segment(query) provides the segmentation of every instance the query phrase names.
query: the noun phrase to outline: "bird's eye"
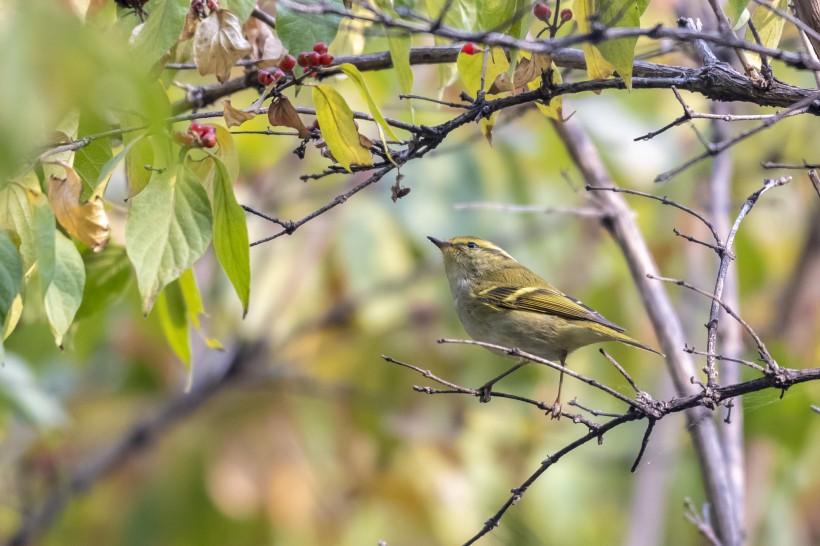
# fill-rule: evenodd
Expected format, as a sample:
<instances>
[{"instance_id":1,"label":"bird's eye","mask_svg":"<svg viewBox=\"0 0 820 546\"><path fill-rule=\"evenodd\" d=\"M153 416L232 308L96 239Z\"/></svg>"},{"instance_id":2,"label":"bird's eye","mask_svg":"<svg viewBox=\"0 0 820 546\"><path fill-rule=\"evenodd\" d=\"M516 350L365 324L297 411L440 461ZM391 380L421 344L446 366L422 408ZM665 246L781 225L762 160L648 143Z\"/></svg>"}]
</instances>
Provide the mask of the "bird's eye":
<instances>
[{"instance_id":1,"label":"bird's eye","mask_svg":"<svg viewBox=\"0 0 820 546\"><path fill-rule=\"evenodd\" d=\"M470 242L466 244L467 248L469 248L473 249L478 248L478 245L474 242Z\"/></svg>"}]
</instances>

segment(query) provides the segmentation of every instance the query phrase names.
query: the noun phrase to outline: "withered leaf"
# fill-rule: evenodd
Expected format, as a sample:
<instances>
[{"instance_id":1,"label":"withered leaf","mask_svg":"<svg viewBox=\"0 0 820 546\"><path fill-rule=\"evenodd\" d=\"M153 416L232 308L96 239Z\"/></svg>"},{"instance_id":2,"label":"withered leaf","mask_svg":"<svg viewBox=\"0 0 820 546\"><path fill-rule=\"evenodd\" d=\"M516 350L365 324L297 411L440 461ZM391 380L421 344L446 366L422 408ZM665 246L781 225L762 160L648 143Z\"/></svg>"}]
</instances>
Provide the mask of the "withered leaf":
<instances>
[{"instance_id":1,"label":"withered leaf","mask_svg":"<svg viewBox=\"0 0 820 546\"><path fill-rule=\"evenodd\" d=\"M237 17L229 11L220 9L212 12L199 24L194 37L194 61L200 74L204 75L214 73L220 82L226 81L235 62L251 50L251 46L242 34L241 25Z\"/></svg>"},{"instance_id":2,"label":"withered leaf","mask_svg":"<svg viewBox=\"0 0 820 546\"><path fill-rule=\"evenodd\" d=\"M189 40L195 36L196 31L198 27L199 20L195 13L193 9L189 9L188 13L186 15L185 21L181 32L178 40L181 42Z\"/></svg>"},{"instance_id":3,"label":"withered leaf","mask_svg":"<svg viewBox=\"0 0 820 546\"><path fill-rule=\"evenodd\" d=\"M231 101L226 99L222 101L223 107L223 114L228 127L238 126L254 117L254 114L236 108L232 106Z\"/></svg>"},{"instance_id":4,"label":"withered leaf","mask_svg":"<svg viewBox=\"0 0 820 546\"><path fill-rule=\"evenodd\" d=\"M254 17L250 17L243 27L244 32L251 46L250 59L257 62L257 67L262 68L273 66L277 64L285 54L285 49L282 43L267 24L263 23Z\"/></svg>"},{"instance_id":5,"label":"withered leaf","mask_svg":"<svg viewBox=\"0 0 820 546\"><path fill-rule=\"evenodd\" d=\"M495 94L512 91L515 89L524 87L530 82L540 77L544 71L548 70L551 64L551 55L542 53L534 53L531 58L521 58L518 62L513 75L513 80L511 83L507 73L499 74L488 91L489 94Z\"/></svg>"},{"instance_id":6,"label":"withered leaf","mask_svg":"<svg viewBox=\"0 0 820 546\"><path fill-rule=\"evenodd\" d=\"M306 128L292 104L286 97L280 97L272 102L269 108L268 113L269 123L273 126L284 126L296 129L300 138L308 138L312 133Z\"/></svg>"},{"instance_id":7,"label":"withered leaf","mask_svg":"<svg viewBox=\"0 0 820 546\"><path fill-rule=\"evenodd\" d=\"M391 198L394 203L398 200L406 196L410 193L411 189L407 187L402 186L400 182L404 179L404 175L398 174L396 178L396 181L392 187L391 185Z\"/></svg>"},{"instance_id":8,"label":"withered leaf","mask_svg":"<svg viewBox=\"0 0 820 546\"><path fill-rule=\"evenodd\" d=\"M48 200L60 225L73 236L92 248L94 252L101 252L108 243L110 236L110 228L102 197L95 192L88 201L80 204L80 197L82 189L82 183L76 171L67 164L62 164L65 174L65 178L59 178L53 175L49 177L48 188Z\"/></svg>"}]
</instances>

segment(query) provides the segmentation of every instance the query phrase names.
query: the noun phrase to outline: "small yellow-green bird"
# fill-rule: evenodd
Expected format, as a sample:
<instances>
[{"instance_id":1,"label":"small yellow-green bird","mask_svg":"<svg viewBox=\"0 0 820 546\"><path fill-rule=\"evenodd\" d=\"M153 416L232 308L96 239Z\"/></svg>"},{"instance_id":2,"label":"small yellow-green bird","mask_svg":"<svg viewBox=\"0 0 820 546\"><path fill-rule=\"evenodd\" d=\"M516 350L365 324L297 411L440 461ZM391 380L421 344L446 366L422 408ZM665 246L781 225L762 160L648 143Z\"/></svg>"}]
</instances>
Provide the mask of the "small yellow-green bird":
<instances>
[{"instance_id":1,"label":"small yellow-green bird","mask_svg":"<svg viewBox=\"0 0 820 546\"><path fill-rule=\"evenodd\" d=\"M581 302L563 293L529 269L520 264L504 250L490 242L471 236L461 236L445 241L427 237L441 251L457 314L466 331L473 339L509 348L516 348L549 360L558 361L564 366L567 355L578 348L597 342L617 341L659 354L659 352L624 334L624 330ZM488 401L492 384L507 373L481 386L481 401ZM553 418L560 416L560 401L563 371L559 381L558 395L552 409ZM523 362L509 371L522 366Z\"/></svg>"}]
</instances>

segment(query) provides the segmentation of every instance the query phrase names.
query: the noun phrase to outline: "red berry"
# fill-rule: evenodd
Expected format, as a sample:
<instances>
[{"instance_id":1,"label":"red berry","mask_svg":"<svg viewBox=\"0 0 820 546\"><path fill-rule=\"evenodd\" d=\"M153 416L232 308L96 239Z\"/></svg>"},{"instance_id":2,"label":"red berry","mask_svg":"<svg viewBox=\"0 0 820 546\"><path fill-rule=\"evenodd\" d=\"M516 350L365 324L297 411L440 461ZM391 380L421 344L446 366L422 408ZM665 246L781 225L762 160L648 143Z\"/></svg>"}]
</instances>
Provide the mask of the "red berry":
<instances>
[{"instance_id":1,"label":"red berry","mask_svg":"<svg viewBox=\"0 0 820 546\"><path fill-rule=\"evenodd\" d=\"M190 125L188 130L189 132L198 134L202 131L203 127L200 123L196 121L192 121Z\"/></svg>"},{"instance_id":2,"label":"red berry","mask_svg":"<svg viewBox=\"0 0 820 546\"><path fill-rule=\"evenodd\" d=\"M273 74L272 76L273 80L278 80L286 76L285 72L280 69L277 69Z\"/></svg>"},{"instance_id":3,"label":"red berry","mask_svg":"<svg viewBox=\"0 0 820 546\"><path fill-rule=\"evenodd\" d=\"M534 4L533 11L535 17L545 22L548 22L552 15L551 10L548 5L542 2Z\"/></svg>"},{"instance_id":4,"label":"red berry","mask_svg":"<svg viewBox=\"0 0 820 546\"><path fill-rule=\"evenodd\" d=\"M467 55L473 55L481 50L473 43L467 43L462 46L461 52Z\"/></svg>"},{"instance_id":5,"label":"red berry","mask_svg":"<svg viewBox=\"0 0 820 546\"><path fill-rule=\"evenodd\" d=\"M305 52L301 52L297 57L297 64L301 67L306 67L308 64L307 57L307 53Z\"/></svg>"},{"instance_id":6,"label":"red berry","mask_svg":"<svg viewBox=\"0 0 820 546\"><path fill-rule=\"evenodd\" d=\"M313 46L313 50L321 55L322 54L327 53L328 49L328 45L322 42L318 42Z\"/></svg>"},{"instance_id":7,"label":"red berry","mask_svg":"<svg viewBox=\"0 0 820 546\"><path fill-rule=\"evenodd\" d=\"M266 81L271 76L270 73L264 70L259 70L257 74L257 79L259 83L266 86L269 85Z\"/></svg>"},{"instance_id":8,"label":"red berry","mask_svg":"<svg viewBox=\"0 0 820 546\"><path fill-rule=\"evenodd\" d=\"M219 4L218 0L207 0L207 4L208 8L210 11L214 11L218 9Z\"/></svg>"},{"instance_id":9,"label":"red berry","mask_svg":"<svg viewBox=\"0 0 820 546\"><path fill-rule=\"evenodd\" d=\"M573 18L573 13L571 9L562 9L560 13L560 18L563 22L567 22Z\"/></svg>"},{"instance_id":10,"label":"red berry","mask_svg":"<svg viewBox=\"0 0 820 546\"><path fill-rule=\"evenodd\" d=\"M202 136L200 140L205 148L213 148L216 144L216 134L212 131Z\"/></svg>"},{"instance_id":11,"label":"red berry","mask_svg":"<svg viewBox=\"0 0 820 546\"><path fill-rule=\"evenodd\" d=\"M322 54L321 53L319 60L319 64L323 66L328 66L332 64L334 59L333 55L330 54L326 52Z\"/></svg>"},{"instance_id":12,"label":"red berry","mask_svg":"<svg viewBox=\"0 0 820 546\"><path fill-rule=\"evenodd\" d=\"M291 55L287 55L281 59L278 66L282 71L288 72L292 71L296 64L296 59Z\"/></svg>"},{"instance_id":13,"label":"red berry","mask_svg":"<svg viewBox=\"0 0 820 546\"><path fill-rule=\"evenodd\" d=\"M308 66L318 66L319 64L321 55L318 53L314 51L307 53L307 58Z\"/></svg>"}]
</instances>

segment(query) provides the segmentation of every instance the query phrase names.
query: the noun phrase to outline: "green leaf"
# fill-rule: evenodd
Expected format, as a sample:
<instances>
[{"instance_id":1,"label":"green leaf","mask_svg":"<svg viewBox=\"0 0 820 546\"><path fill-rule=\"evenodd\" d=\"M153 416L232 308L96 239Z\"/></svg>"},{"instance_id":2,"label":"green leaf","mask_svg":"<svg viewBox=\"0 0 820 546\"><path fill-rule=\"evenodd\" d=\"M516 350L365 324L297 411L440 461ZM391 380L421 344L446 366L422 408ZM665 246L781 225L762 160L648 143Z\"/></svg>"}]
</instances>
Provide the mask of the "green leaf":
<instances>
[{"instance_id":1,"label":"green leaf","mask_svg":"<svg viewBox=\"0 0 820 546\"><path fill-rule=\"evenodd\" d=\"M82 200L86 200L97 185L96 183L102 170L112 157L111 147L109 138L95 138L87 145L76 151L73 165L83 184ZM79 138L89 135L102 132L110 128L106 122L92 112L88 111L80 115L78 131Z\"/></svg>"},{"instance_id":2,"label":"green leaf","mask_svg":"<svg viewBox=\"0 0 820 546\"><path fill-rule=\"evenodd\" d=\"M21 258L15 245L9 235L5 230L0 230L0 324L4 324L8 316L14 301L20 291L22 285L23 273Z\"/></svg>"},{"instance_id":3,"label":"green leaf","mask_svg":"<svg viewBox=\"0 0 820 546\"><path fill-rule=\"evenodd\" d=\"M517 16L510 29L509 34L514 37L520 39L524 39L528 32L534 17L530 0L517 0L517 4L515 10Z\"/></svg>"},{"instance_id":4,"label":"green leaf","mask_svg":"<svg viewBox=\"0 0 820 546\"><path fill-rule=\"evenodd\" d=\"M66 413L52 389L40 383L32 372L33 367L11 354L3 363L2 372L0 376L0 405L5 413L8 409L35 426L45 428L57 427L65 424L69 421Z\"/></svg>"},{"instance_id":5,"label":"green leaf","mask_svg":"<svg viewBox=\"0 0 820 546\"><path fill-rule=\"evenodd\" d=\"M110 158L102 167L99 171L96 179L91 186L102 196L112 173L117 166L127 155L134 146L141 142L146 133L143 133L134 138L128 139L124 147L117 155ZM143 170L148 176L145 183L147 185L147 179L150 178L150 172L143 168Z\"/></svg>"},{"instance_id":6,"label":"green leaf","mask_svg":"<svg viewBox=\"0 0 820 546\"><path fill-rule=\"evenodd\" d=\"M197 331L200 327L199 315L204 314L204 307L196 280L192 269L188 269L183 274L178 281L181 292L184 299L189 321Z\"/></svg>"},{"instance_id":7,"label":"green leaf","mask_svg":"<svg viewBox=\"0 0 820 546\"><path fill-rule=\"evenodd\" d=\"M36 252L38 267L42 281L42 290L47 290L56 273L56 235L57 231L56 224L56 219L52 208L44 195L40 194L32 201L33 213L33 227L36 244Z\"/></svg>"},{"instance_id":8,"label":"green leaf","mask_svg":"<svg viewBox=\"0 0 820 546\"><path fill-rule=\"evenodd\" d=\"M737 22L740 18L749 3L749 0L728 0L726 7L726 13L730 20L733 24Z\"/></svg>"},{"instance_id":9,"label":"green leaf","mask_svg":"<svg viewBox=\"0 0 820 546\"><path fill-rule=\"evenodd\" d=\"M785 19L766 7L758 5L754 11L751 19L757 30L761 40L761 44L766 47L777 49L783 30ZM788 10L788 0L773 0L769 3L774 7L784 10ZM758 54L751 52L746 53L752 63L759 68L761 67L761 61ZM747 29L746 36L746 40L753 42L755 41L754 37L749 29Z\"/></svg>"},{"instance_id":10,"label":"green leaf","mask_svg":"<svg viewBox=\"0 0 820 546\"><path fill-rule=\"evenodd\" d=\"M165 54L177 41L181 33L190 4L189 0L152 0L150 10L150 15L134 41L134 52L133 59L137 62L143 64L143 69L148 69L161 59Z\"/></svg>"},{"instance_id":11,"label":"green leaf","mask_svg":"<svg viewBox=\"0 0 820 546\"><path fill-rule=\"evenodd\" d=\"M251 15L252 11L256 6L258 0L222 0L219 6L223 9L226 9L230 11L239 19L240 23L245 23Z\"/></svg>"},{"instance_id":12,"label":"green leaf","mask_svg":"<svg viewBox=\"0 0 820 546\"><path fill-rule=\"evenodd\" d=\"M351 165L372 165L372 158L369 151L360 144L359 135L354 123L353 113L341 95L329 86L318 83L313 89L312 95L323 137L335 159L349 172Z\"/></svg>"},{"instance_id":13,"label":"green leaf","mask_svg":"<svg viewBox=\"0 0 820 546\"><path fill-rule=\"evenodd\" d=\"M36 247L33 212L27 194L28 190L19 184L13 183L0 191L0 229L5 229L14 232L20 240L19 250L24 271L29 271L36 259Z\"/></svg>"},{"instance_id":14,"label":"green leaf","mask_svg":"<svg viewBox=\"0 0 820 546\"><path fill-rule=\"evenodd\" d=\"M276 21L276 32L286 49L294 56L303 51L311 51L314 44L318 42L331 43L335 37L339 26L339 18L331 15L310 15L295 11L284 6L277 6ZM338 9L345 9L342 0L326 0L328 5Z\"/></svg>"},{"instance_id":15,"label":"green leaf","mask_svg":"<svg viewBox=\"0 0 820 546\"><path fill-rule=\"evenodd\" d=\"M478 26L478 30L505 33L512 26L516 14L517 2L509 0L483 0L478 3L478 16L477 20Z\"/></svg>"},{"instance_id":16,"label":"green leaf","mask_svg":"<svg viewBox=\"0 0 820 546\"><path fill-rule=\"evenodd\" d=\"M176 279L202 256L211 240L212 218L207 193L195 176L188 169L178 166L154 173L147 187L138 195L132 199L125 230L126 248L129 257L136 270L137 281L145 314L149 312L157 296L164 286Z\"/></svg>"},{"instance_id":17,"label":"green leaf","mask_svg":"<svg viewBox=\"0 0 820 546\"><path fill-rule=\"evenodd\" d=\"M107 308L123 297L132 277L132 268L124 247L115 245L109 245L101 252L85 251L82 255L86 271L86 282L81 305L75 318L77 320L91 316Z\"/></svg>"},{"instance_id":18,"label":"green leaf","mask_svg":"<svg viewBox=\"0 0 820 546\"><path fill-rule=\"evenodd\" d=\"M470 31L476 29L477 15L478 8L476 0L425 0L425 4L427 9L429 18L435 20L441 18L444 24L457 29ZM442 14L445 7L448 8L443 17Z\"/></svg>"},{"instance_id":19,"label":"green leaf","mask_svg":"<svg viewBox=\"0 0 820 546\"><path fill-rule=\"evenodd\" d=\"M55 230L55 265L53 277L45 292L45 310L57 345L62 348L63 338L71 324L81 303L85 284L85 268L79 252L72 241L60 232Z\"/></svg>"},{"instance_id":20,"label":"green leaf","mask_svg":"<svg viewBox=\"0 0 820 546\"><path fill-rule=\"evenodd\" d=\"M215 131L218 147L218 156L226 168L230 178L236 180L239 174L239 156L231 132L225 127L216 124Z\"/></svg>"},{"instance_id":21,"label":"green leaf","mask_svg":"<svg viewBox=\"0 0 820 546\"><path fill-rule=\"evenodd\" d=\"M213 158L216 166L213 191L213 215L214 219L213 238L215 254L218 260L233 286L243 306L243 311L246 316L249 304L250 276L249 239L244 211L237 202L233 189L233 182L224 163L217 158Z\"/></svg>"},{"instance_id":22,"label":"green leaf","mask_svg":"<svg viewBox=\"0 0 820 546\"><path fill-rule=\"evenodd\" d=\"M414 81L414 75L411 68L410 61L411 37L408 32L395 31L387 28L384 30L388 40L388 47L390 52L391 58L402 93L407 94L411 93Z\"/></svg>"},{"instance_id":23,"label":"green leaf","mask_svg":"<svg viewBox=\"0 0 820 546\"><path fill-rule=\"evenodd\" d=\"M162 330L171 347L178 357L190 368L191 362L191 354L186 307L179 281L175 280L164 288L158 298L154 309Z\"/></svg>"},{"instance_id":24,"label":"green leaf","mask_svg":"<svg viewBox=\"0 0 820 546\"><path fill-rule=\"evenodd\" d=\"M613 66L625 83L627 88L631 90L631 81L633 68L635 47L637 42L637 37L601 42L597 47L605 59ZM631 28L640 26L640 12L635 0L628 0L624 1L602 2L599 15L601 23L610 28Z\"/></svg>"}]
</instances>

